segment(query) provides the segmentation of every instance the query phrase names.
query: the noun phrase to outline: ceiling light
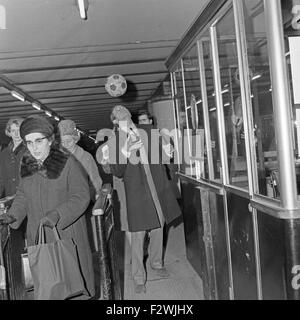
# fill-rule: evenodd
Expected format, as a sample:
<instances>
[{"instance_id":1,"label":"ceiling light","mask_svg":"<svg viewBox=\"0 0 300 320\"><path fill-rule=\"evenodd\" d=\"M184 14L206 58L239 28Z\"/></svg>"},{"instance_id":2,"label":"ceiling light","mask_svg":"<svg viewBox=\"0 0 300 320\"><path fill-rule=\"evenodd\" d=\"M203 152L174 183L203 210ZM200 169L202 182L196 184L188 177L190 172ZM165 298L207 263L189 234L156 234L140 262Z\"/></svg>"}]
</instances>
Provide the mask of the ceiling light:
<instances>
[{"instance_id":1,"label":"ceiling light","mask_svg":"<svg viewBox=\"0 0 300 320\"><path fill-rule=\"evenodd\" d=\"M59 117L55 116L54 118L56 121L60 121Z\"/></svg>"},{"instance_id":2,"label":"ceiling light","mask_svg":"<svg viewBox=\"0 0 300 320\"><path fill-rule=\"evenodd\" d=\"M19 100L24 102L25 101L25 97L21 94L18 92L13 90L12 92L11 90L11 95L16 98L19 99Z\"/></svg>"},{"instance_id":3,"label":"ceiling light","mask_svg":"<svg viewBox=\"0 0 300 320\"><path fill-rule=\"evenodd\" d=\"M254 80L258 79L262 77L262 75L258 74L254 76L253 75L252 80Z\"/></svg>"},{"instance_id":4,"label":"ceiling light","mask_svg":"<svg viewBox=\"0 0 300 320\"><path fill-rule=\"evenodd\" d=\"M36 103L32 103L32 107L38 110L41 110L41 106L40 105Z\"/></svg>"},{"instance_id":5,"label":"ceiling light","mask_svg":"<svg viewBox=\"0 0 300 320\"><path fill-rule=\"evenodd\" d=\"M49 111L45 111L45 114L50 117L52 116L52 113Z\"/></svg>"},{"instance_id":6,"label":"ceiling light","mask_svg":"<svg viewBox=\"0 0 300 320\"><path fill-rule=\"evenodd\" d=\"M87 18L87 14L88 4L89 6L88 0L77 0L77 2L78 6L81 19L86 20Z\"/></svg>"}]
</instances>

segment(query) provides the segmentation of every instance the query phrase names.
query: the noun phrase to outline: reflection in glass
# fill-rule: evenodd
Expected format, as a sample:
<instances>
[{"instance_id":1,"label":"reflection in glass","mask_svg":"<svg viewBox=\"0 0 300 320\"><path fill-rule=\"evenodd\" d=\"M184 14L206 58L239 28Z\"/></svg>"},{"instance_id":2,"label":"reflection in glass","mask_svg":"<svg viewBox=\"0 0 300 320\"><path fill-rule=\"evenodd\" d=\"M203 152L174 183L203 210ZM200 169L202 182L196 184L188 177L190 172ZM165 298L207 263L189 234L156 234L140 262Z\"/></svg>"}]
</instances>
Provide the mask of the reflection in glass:
<instances>
[{"instance_id":1,"label":"reflection in glass","mask_svg":"<svg viewBox=\"0 0 300 320\"><path fill-rule=\"evenodd\" d=\"M277 150L273 116L272 88L271 86L269 60L265 22L264 5L262 0L243 0L244 16L246 35L249 72L249 79L251 86L251 95L252 109L254 128L252 128L255 135L258 182L255 192L267 196L275 198L279 197L278 178L278 171Z\"/></svg>"},{"instance_id":2,"label":"reflection in glass","mask_svg":"<svg viewBox=\"0 0 300 320\"><path fill-rule=\"evenodd\" d=\"M296 18L300 16L300 7L296 8L294 1L290 0L284 0L286 1L281 1L283 20L284 23L283 28L285 40L286 52L286 59L288 74L289 78L290 90L291 97L290 98L292 110L294 128L295 150L295 162L296 170L297 188L298 196L300 193L300 101L298 97L299 87L298 78L297 74L299 74L299 54L300 42L299 19ZM292 10L293 6L295 14L292 14Z\"/></svg>"},{"instance_id":3,"label":"reflection in glass","mask_svg":"<svg viewBox=\"0 0 300 320\"><path fill-rule=\"evenodd\" d=\"M218 132L218 126L216 106L217 106L215 97L214 84L213 70L212 51L210 39L208 33L201 39L203 48L203 56L205 71L206 86L209 115L210 132L211 136L211 141L213 164L213 175L212 179L218 182L222 181L221 180L220 168L221 166L221 159L219 139Z\"/></svg>"},{"instance_id":4,"label":"reflection in glass","mask_svg":"<svg viewBox=\"0 0 300 320\"><path fill-rule=\"evenodd\" d=\"M192 167L190 173L193 176L198 179L208 177L207 169L205 174L204 167L207 168L207 158L204 161L204 143L205 139L204 134L204 127L203 108L201 88L199 69L199 63L196 43L183 58L184 79L185 83L186 107L187 123L189 138L188 142L191 162Z\"/></svg>"},{"instance_id":5,"label":"reflection in glass","mask_svg":"<svg viewBox=\"0 0 300 320\"><path fill-rule=\"evenodd\" d=\"M187 125L185 109L184 95L183 86L183 80L182 73L181 62L179 62L176 69L173 73L174 85L174 99L176 114L176 120L178 128L178 134L179 132L178 139L178 157L177 161L179 166L179 168L182 173L186 173L186 168L189 166L185 163L183 154L184 150L183 142L184 140L184 133L187 128Z\"/></svg>"},{"instance_id":6,"label":"reflection in glass","mask_svg":"<svg viewBox=\"0 0 300 320\"><path fill-rule=\"evenodd\" d=\"M237 187L248 189L248 182L246 158L245 142L242 107L240 83L239 80L239 73L236 38L233 11L232 7L218 23L216 27L219 59L221 87L225 123L227 150L227 154L229 174L229 183Z\"/></svg>"}]
</instances>

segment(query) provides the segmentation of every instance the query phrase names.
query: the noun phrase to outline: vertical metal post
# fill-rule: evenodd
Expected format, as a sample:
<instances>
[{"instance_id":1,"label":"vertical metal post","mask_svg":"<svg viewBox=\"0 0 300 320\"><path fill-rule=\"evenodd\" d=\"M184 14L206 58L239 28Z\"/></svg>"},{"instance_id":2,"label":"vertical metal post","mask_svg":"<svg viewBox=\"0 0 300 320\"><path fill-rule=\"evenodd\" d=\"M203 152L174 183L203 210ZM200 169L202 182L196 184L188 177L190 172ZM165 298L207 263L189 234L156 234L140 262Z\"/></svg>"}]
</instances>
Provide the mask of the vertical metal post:
<instances>
[{"instance_id":1,"label":"vertical metal post","mask_svg":"<svg viewBox=\"0 0 300 320\"><path fill-rule=\"evenodd\" d=\"M287 299L292 300L300 300L300 286L299 282L300 275L299 277L300 267L300 219L289 219L284 221L285 240L286 260L286 266L285 270L286 276L286 293Z\"/></svg>"},{"instance_id":2,"label":"vertical metal post","mask_svg":"<svg viewBox=\"0 0 300 320\"><path fill-rule=\"evenodd\" d=\"M191 148L191 144L189 127L189 123L187 113L187 99L186 94L185 83L184 68L183 59L181 59L181 63L182 79L183 88L184 100L184 106L186 118L187 132L188 147L189 153L189 162L191 171L192 173L192 161L190 157L192 155ZM184 161L186 160L186 156L185 135L183 131L183 156L182 161Z\"/></svg>"},{"instance_id":3,"label":"vertical metal post","mask_svg":"<svg viewBox=\"0 0 300 320\"><path fill-rule=\"evenodd\" d=\"M95 224L97 244L99 252L98 253L100 269L100 281L101 295L100 300L112 300L111 283L111 273L110 275L107 247L107 243L105 226L104 215L101 215L93 215L95 220Z\"/></svg>"},{"instance_id":4,"label":"vertical metal post","mask_svg":"<svg viewBox=\"0 0 300 320\"><path fill-rule=\"evenodd\" d=\"M289 210L291 210L297 207L297 196L295 166L293 150L292 117L291 113L286 68L283 26L281 11L281 0L264 0L266 23L266 28L268 39L268 44L270 63L274 112L274 125L277 135L279 168L280 182L280 193L283 207Z\"/></svg>"},{"instance_id":5,"label":"vertical metal post","mask_svg":"<svg viewBox=\"0 0 300 320\"><path fill-rule=\"evenodd\" d=\"M222 168L222 176L221 176L223 184L228 185L228 167L226 142L225 127L224 115L223 108L223 103L221 91L222 91L220 77L219 55L218 52L217 37L215 25L210 28L210 37L212 46L213 66L214 81L216 102L217 104L218 131L219 135L219 140L221 156Z\"/></svg>"},{"instance_id":6,"label":"vertical metal post","mask_svg":"<svg viewBox=\"0 0 300 320\"><path fill-rule=\"evenodd\" d=\"M206 143L206 147L208 162L208 166L209 178L210 180L214 180L214 175L213 160L211 144L211 137L209 119L208 101L207 94L205 68L203 50L203 44L202 40L197 42L198 48L198 52L199 68L200 78L202 97L203 113L204 121L205 133Z\"/></svg>"},{"instance_id":7,"label":"vertical metal post","mask_svg":"<svg viewBox=\"0 0 300 320\"><path fill-rule=\"evenodd\" d=\"M247 165L249 188L249 193L252 197L254 193L254 185L257 185L257 181L253 181L254 177L256 177L255 162L255 145L253 140L253 136L250 132L251 128L253 128L250 96L248 63L247 59L247 55L244 19L243 10L243 3L238 0L233 0L234 9L235 25L237 40L237 49L239 65L242 105L245 133L247 138L245 141L246 145ZM262 291L261 270L260 258L259 241L258 231L257 210L251 208L252 214L253 231L254 239L255 261L256 270L257 290L258 299L261 300L263 299Z\"/></svg>"},{"instance_id":8,"label":"vertical metal post","mask_svg":"<svg viewBox=\"0 0 300 320\"><path fill-rule=\"evenodd\" d=\"M179 171L181 167L181 163L180 159L182 158L180 154L179 143L180 140L181 142L181 139L179 139L180 126L179 121L179 115L178 104L175 97L177 93L176 81L175 72L171 72L173 73L170 73L171 82L171 86L173 105L174 127L175 133L174 138L175 146L177 153L177 158L175 156L175 160L176 162L176 158L178 162L178 167ZM176 116L177 114L177 118Z\"/></svg>"}]
</instances>

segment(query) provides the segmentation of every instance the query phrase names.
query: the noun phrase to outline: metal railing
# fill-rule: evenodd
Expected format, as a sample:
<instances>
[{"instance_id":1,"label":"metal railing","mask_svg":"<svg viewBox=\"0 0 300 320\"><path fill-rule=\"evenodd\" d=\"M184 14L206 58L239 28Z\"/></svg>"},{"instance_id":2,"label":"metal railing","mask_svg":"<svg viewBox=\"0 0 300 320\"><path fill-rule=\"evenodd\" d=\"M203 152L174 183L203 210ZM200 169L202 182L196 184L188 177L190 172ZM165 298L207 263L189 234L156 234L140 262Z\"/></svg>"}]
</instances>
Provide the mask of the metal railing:
<instances>
[{"instance_id":1,"label":"metal railing","mask_svg":"<svg viewBox=\"0 0 300 320\"><path fill-rule=\"evenodd\" d=\"M94 206L92 219L95 245L97 253L97 259L99 263L100 273L100 300L120 300L121 298L120 279L117 264L116 248L114 228L114 224L112 200L112 188L110 184L105 184L102 188L101 193Z\"/></svg>"}]
</instances>

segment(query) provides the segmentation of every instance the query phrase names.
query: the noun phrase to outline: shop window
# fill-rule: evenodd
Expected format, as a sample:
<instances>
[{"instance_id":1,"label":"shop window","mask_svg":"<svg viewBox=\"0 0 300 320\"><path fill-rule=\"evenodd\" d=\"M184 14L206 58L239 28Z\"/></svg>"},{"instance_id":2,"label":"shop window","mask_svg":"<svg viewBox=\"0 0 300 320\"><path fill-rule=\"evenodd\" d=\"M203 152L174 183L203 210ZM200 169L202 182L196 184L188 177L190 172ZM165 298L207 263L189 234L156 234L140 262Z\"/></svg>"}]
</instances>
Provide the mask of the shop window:
<instances>
[{"instance_id":1,"label":"shop window","mask_svg":"<svg viewBox=\"0 0 300 320\"><path fill-rule=\"evenodd\" d=\"M255 193L274 198L279 198L278 173L277 148L276 138L274 126L272 92L269 61L264 9L264 4L263 0L243 0L244 21L247 47L249 81L250 85L253 123L250 134L254 134L256 162L256 167L258 179L258 183L255 187Z\"/></svg>"},{"instance_id":2,"label":"shop window","mask_svg":"<svg viewBox=\"0 0 300 320\"><path fill-rule=\"evenodd\" d=\"M186 133L187 137L188 149L184 151L189 153L184 156L183 161L188 162L189 167L188 174L198 179L208 177L207 159L204 155L204 143L205 139L204 128L203 105L201 89L198 53L197 48L197 44L195 44L184 56L182 60L183 62L185 93L186 101L185 108L187 123L187 131Z\"/></svg>"},{"instance_id":3,"label":"shop window","mask_svg":"<svg viewBox=\"0 0 300 320\"><path fill-rule=\"evenodd\" d=\"M221 92L224 116L225 126L226 143L229 178L229 184L242 188L247 189L249 185L248 180L245 143L244 122L242 107L241 91L239 78L240 72L237 51L237 44L234 20L233 9L231 8L222 18L217 24L216 27L218 50L218 56L219 60Z\"/></svg>"},{"instance_id":4,"label":"shop window","mask_svg":"<svg viewBox=\"0 0 300 320\"><path fill-rule=\"evenodd\" d=\"M211 179L217 182L221 182L221 161L220 144L218 130L217 111L217 107L215 91L214 85L213 66L212 51L211 42L209 36L209 31L201 38L201 42L203 53L203 58L205 71L206 91L208 107L209 115L209 127L211 138L211 147L213 167L213 175Z\"/></svg>"},{"instance_id":5,"label":"shop window","mask_svg":"<svg viewBox=\"0 0 300 320\"><path fill-rule=\"evenodd\" d=\"M300 82L299 72L300 50L300 1L284 0L286 1L281 1L282 15L285 44L285 52L288 74L289 87L290 89L291 113L293 117L294 146L295 164L298 196L300 193L300 96L299 92Z\"/></svg>"}]
</instances>

